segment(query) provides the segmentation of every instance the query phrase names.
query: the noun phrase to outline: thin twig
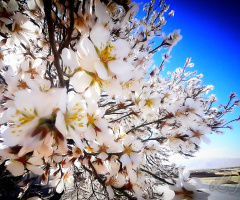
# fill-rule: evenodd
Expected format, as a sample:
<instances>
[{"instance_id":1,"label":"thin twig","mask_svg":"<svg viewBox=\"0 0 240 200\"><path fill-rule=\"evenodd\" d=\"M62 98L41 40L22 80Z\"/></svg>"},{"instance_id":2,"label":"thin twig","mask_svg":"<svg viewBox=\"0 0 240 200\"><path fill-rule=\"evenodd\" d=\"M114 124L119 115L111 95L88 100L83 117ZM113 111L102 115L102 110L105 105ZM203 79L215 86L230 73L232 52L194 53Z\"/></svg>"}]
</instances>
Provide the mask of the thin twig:
<instances>
[{"instance_id":1,"label":"thin twig","mask_svg":"<svg viewBox=\"0 0 240 200\"><path fill-rule=\"evenodd\" d=\"M70 20L70 25L67 31L67 37L64 41L64 42L61 46L58 51L59 53L60 55L61 53L63 48L67 48L69 45L71 41L72 37L71 38L74 28L74 15L73 11L74 7L74 0L70 0L70 14L69 12Z\"/></svg>"}]
</instances>

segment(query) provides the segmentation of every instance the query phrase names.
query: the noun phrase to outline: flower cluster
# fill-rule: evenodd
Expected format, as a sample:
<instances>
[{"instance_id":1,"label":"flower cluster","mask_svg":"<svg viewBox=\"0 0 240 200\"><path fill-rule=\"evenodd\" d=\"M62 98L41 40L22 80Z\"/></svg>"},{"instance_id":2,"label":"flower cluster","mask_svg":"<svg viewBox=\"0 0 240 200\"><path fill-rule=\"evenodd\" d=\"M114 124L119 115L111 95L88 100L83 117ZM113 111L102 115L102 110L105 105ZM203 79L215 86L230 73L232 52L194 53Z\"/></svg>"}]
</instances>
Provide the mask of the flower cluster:
<instances>
[{"instance_id":1,"label":"flower cluster","mask_svg":"<svg viewBox=\"0 0 240 200\"><path fill-rule=\"evenodd\" d=\"M178 169L167 161L170 154L191 155L198 150L201 142L210 143L208 135L227 125L221 117L239 103L232 94L228 105L223 109L213 108L212 104L216 101L216 97L206 95L214 86L201 86L202 75L187 70L194 65L187 59L185 66L177 69L166 77L161 76L164 62L168 60L172 48L182 37L179 30L167 36L162 33L161 26L166 23L165 17L168 7L161 0L155 9L154 0L145 5L146 16L139 20L135 18L139 5L130 1L59 1L37 0L21 1L12 0L8 1L0 1L1 46L0 53L0 64L1 76L0 157L7 170L14 176L23 175L22 190L19 197L29 194L34 182L55 187L58 194L73 187L81 190L81 199L88 198L90 195L100 199L112 199L116 196L123 196L133 199L153 199L162 197L164 190L157 186L167 185L178 196L181 191L193 193L195 182L184 179L181 170L177 181ZM168 48L159 67L153 65L153 57L162 48ZM156 38L162 43L156 46L151 41ZM168 14L173 17L173 10Z\"/></svg>"}]
</instances>

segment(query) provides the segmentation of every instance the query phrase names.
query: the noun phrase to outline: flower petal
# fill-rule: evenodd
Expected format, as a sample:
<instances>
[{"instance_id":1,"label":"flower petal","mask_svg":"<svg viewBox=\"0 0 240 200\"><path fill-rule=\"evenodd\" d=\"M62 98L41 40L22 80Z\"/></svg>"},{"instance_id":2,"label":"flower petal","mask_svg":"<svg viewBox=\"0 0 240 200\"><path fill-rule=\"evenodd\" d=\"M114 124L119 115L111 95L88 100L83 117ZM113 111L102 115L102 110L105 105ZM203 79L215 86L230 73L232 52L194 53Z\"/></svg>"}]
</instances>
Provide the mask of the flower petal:
<instances>
[{"instance_id":1,"label":"flower petal","mask_svg":"<svg viewBox=\"0 0 240 200\"><path fill-rule=\"evenodd\" d=\"M114 198L114 194L113 190L111 186L107 186L106 188L110 199L113 199Z\"/></svg>"},{"instance_id":2,"label":"flower petal","mask_svg":"<svg viewBox=\"0 0 240 200\"><path fill-rule=\"evenodd\" d=\"M123 166L127 166L127 165L131 164L131 160L127 154L125 154L121 156L120 161L121 161Z\"/></svg>"},{"instance_id":3,"label":"flower petal","mask_svg":"<svg viewBox=\"0 0 240 200\"><path fill-rule=\"evenodd\" d=\"M41 167L29 164L27 164L26 168L27 166L27 170L28 169L34 173L34 174L38 175L42 175L44 172L44 171Z\"/></svg>"},{"instance_id":4,"label":"flower petal","mask_svg":"<svg viewBox=\"0 0 240 200\"><path fill-rule=\"evenodd\" d=\"M7 12L8 11L9 12L13 12L18 10L18 5L16 1L14 0L10 0L8 4Z\"/></svg>"},{"instance_id":5,"label":"flower petal","mask_svg":"<svg viewBox=\"0 0 240 200\"><path fill-rule=\"evenodd\" d=\"M78 67L79 67L79 63L78 61L77 54L73 51L70 49L64 48L62 51L61 58L62 56L63 64L69 67L73 70Z\"/></svg>"},{"instance_id":6,"label":"flower petal","mask_svg":"<svg viewBox=\"0 0 240 200\"><path fill-rule=\"evenodd\" d=\"M114 49L116 49L114 53L116 54L118 58L123 58L128 57L128 55L130 51L130 46L128 42L126 40L122 39L117 39L116 41L111 44L116 48Z\"/></svg>"},{"instance_id":7,"label":"flower petal","mask_svg":"<svg viewBox=\"0 0 240 200\"><path fill-rule=\"evenodd\" d=\"M88 88L89 87L92 80L93 80L91 76L87 74L83 71L79 72L77 72L70 80L70 82L73 86L76 91L79 92L84 92L86 88Z\"/></svg>"},{"instance_id":8,"label":"flower petal","mask_svg":"<svg viewBox=\"0 0 240 200\"><path fill-rule=\"evenodd\" d=\"M102 64L104 63L99 62L95 62L94 66L96 70L99 77L100 78L104 80L107 80L108 78L107 70L106 69L104 65Z\"/></svg>"},{"instance_id":9,"label":"flower petal","mask_svg":"<svg viewBox=\"0 0 240 200\"><path fill-rule=\"evenodd\" d=\"M28 0L27 3L29 9L31 10L35 10L36 9L36 5L35 0Z\"/></svg>"},{"instance_id":10,"label":"flower petal","mask_svg":"<svg viewBox=\"0 0 240 200\"><path fill-rule=\"evenodd\" d=\"M24 168L23 164L17 161L13 160L14 161L9 162L6 167L9 172L14 176L19 176L23 174L24 172Z\"/></svg>"},{"instance_id":11,"label":"flower petal","mask_svg":"<svg viewBox=\"0 0 240 200\"><path fill-rule=\"evenodd\" d=\"M92 29L90 33L90 37L93 42L94 45L99 49L100 49L101 45L106 45L109 40L110 36L110 32L105 28L104 27L102 24L98 23L92 28Z\"/></svg>"},{"instance_id":12,"label":"flower petal","mask_svg":"<svg viewBox=\"0 0 240 200\"><path fill-rule=\"evenodd\" d=\"M56 191L57 193L61 193L64 189L64 183L62 179L61 179L57 186Z\"/></svg>"},{"instance_id":13,"label":"flower petal","mask_svg":"<svg viewBox=\"0 0 240 200\"><path fill-rule=\"evenodd\" d=\"M64 135L66 135L67 131L65 121L64 116L62 112L58 112L57 115L55 125L58 130Z\"/></svg>"},{"instance_id":14,"label":"flower petal","mask_svg":"<svg viewBox=\"0 0 240 200\"><path fill-rule=\"evenodd\" d=\"M119 60L115 60L110 62L109 61L108 66L110 71L116 74L123 74L128 73L128 72L133 70L134 69L132 65L126 62Z\"/></svg>"}]
</instances>

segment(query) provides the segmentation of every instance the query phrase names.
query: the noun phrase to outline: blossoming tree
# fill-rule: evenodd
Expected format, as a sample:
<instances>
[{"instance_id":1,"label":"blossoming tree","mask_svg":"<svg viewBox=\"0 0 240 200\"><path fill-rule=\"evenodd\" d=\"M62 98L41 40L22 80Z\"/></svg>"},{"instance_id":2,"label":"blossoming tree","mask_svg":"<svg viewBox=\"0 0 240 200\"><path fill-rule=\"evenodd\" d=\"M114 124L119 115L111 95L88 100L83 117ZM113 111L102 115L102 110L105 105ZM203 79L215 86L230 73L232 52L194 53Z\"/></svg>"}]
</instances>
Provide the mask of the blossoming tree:
<instances>
[{"instance_id":1,"label":"blossoming tree","mask_svg":"<svg viewBox=\"0 0 240 200\"><path fill-rule=\"evenodd\" d=\"M201 85L201 76L187 69L193 65L188 58L185 67L177 69L166 77L161 77L165 62L169 59L171 50L182 37L178 30L168 35L163 34L161 27L166 23L166 19L175 13L167 12L169 7L161 0L157 2L153 0L144 6L145 15L141 20L134 18L140 5L127 0L18 0L0 0L1 45L0 54L1 85L0 150L1 166L7 167L3 174L11 173L14 177L22 177L15 182L19 187L18 198L52 196L67 190L69 194L73 189L80 199L138 199L191 198L198 194L200 183L195 179L188 179L189 174L168 161L168 157L173 154L180 154L184 156L192 156L199 148L201 142L209 143L208 135L214 132L218 133L220 129L228 127L228 122L221 118L239 104L239 100L235 100L235 95L231 94L228 104L219 108L211 107L216 100L214 95L206 96L213 87ZM153 54L163 61L158 67L153 65ZM47 187L56 189L46 194L42 190ZM163 48L169 49L161 58L159 52Z\"/></svg>"}]
</instances>

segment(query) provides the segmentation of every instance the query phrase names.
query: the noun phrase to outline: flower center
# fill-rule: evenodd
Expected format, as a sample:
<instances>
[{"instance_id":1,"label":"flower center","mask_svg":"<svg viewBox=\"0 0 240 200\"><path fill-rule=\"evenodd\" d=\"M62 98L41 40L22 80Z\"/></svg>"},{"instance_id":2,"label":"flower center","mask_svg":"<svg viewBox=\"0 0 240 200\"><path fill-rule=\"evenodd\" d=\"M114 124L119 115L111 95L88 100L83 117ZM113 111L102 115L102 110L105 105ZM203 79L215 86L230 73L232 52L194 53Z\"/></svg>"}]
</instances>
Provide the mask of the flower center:
<instances>
[{"instance_id":1,"label":"flower center","mask_svg":"<svg viewBox=\"0 0 240 200\"><path fill-rule=\"evenodd\" d=\"M114 46L110 45L108 41L107 42L107 43L105 47L103 46L105 45L101 44L99 52L99 55L101 62L106 63L109 61L117 60L116 59L116 54L111 53L115 50L117 49Z\"/></svg>"},{"instance_id":2,"label":"flower center","mask_svg":"<svg viewBox=\"0 0 240 200\"><path fill-rule=\"evenodd\" d=\"M78 108L76 104L76 108L75 106L72 110L74 111L72 113L66 112L64 116L65 120L65 123L68 130L68 126L69 126L74 129L74 126L72 125L78 125L79 127L83 127L83 123L78 123L82 120L83 116L78 113L81 113L83 109L82 108Z\"/></svg>"},{"instance_id":3,"label":"flower center","mask_svg":"<svg viewBox=\"0 0 240 200\"><path fill-rule=\"evenodd\" d=\"M152 107L154 104L154 103L153 99L149 99L145 100L145 105L144 106Z\"/></svg>"},{"instance_id":4,"label":"flower center","mask_svg":"<svg viewBox=\"0 0 240 200\"><path fill-rule=\"evenodd\" d=\"M87 126L92 125L90 126L94 126L94 123L96 119L95 119L93 115L91 115L87 114L87 117L88 121Z\"/></svg>"},{"instance_id":5,"label":"flower center","mask_svg":"<svg viewBox=\"0 0 240 200\"><path fill-rule=\"evenodd\" d=\"M21 125L23 125L33 120L37 115L37 113L36 109L34 109L34 113L32 114L26 111L28 110L25 108L24 109L25 112L20 112L22 111L17 110L16 114L19 114L23 116L21 117L19 117L18 121L19 121ZM32 109L29 110L32 111Z\"/></svg>"}]
</instances>

